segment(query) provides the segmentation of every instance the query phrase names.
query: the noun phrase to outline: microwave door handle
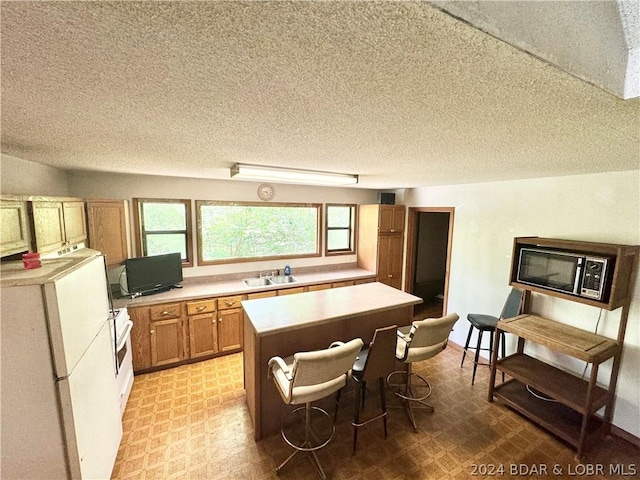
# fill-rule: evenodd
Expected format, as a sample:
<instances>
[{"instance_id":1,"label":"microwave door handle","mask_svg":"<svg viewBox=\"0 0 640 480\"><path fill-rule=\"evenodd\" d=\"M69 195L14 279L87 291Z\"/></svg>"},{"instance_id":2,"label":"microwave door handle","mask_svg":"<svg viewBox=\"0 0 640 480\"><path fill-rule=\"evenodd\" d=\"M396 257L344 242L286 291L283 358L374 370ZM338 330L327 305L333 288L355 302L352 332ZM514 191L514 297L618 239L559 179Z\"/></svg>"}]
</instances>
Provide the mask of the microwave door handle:
<instances>
[{"instance_id":1,"label":"microwave door handle","mask_svg":"<svg viewBox=\"0 0 640 480\"><path fill-rule=\"evenodd\" d=\"M577 261L576 271L573 289L573 294L581 294L581 286L583 279L584 271L583 273L584 263L584 258L578 258Z\"/></svg>"}]
</instances>

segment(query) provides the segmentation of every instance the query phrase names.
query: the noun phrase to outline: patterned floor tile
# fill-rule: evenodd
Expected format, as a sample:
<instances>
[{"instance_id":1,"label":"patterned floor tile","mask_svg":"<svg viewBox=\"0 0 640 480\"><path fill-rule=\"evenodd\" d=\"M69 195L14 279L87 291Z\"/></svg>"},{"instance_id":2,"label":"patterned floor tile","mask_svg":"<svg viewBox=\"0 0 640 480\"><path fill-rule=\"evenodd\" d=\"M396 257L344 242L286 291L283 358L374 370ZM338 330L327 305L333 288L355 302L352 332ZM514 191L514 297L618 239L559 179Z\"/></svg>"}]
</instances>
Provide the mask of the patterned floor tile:
<instances>
[{"instance_id":1,"label":"patterned floor tile","mask_svg":"<svg viewBox=\"0 0 640 480\"><path fill-rule=\"evenodd\" d=\"M436 410L432 413L420 412L416 414L419 430L416 434L402 409L390 409L388 417L388 439L384 438L381 422L373 422L359 430L357 455L352 455L352 430L350 424L353 395L343 394L334 439L318 455L328 476L335 480L467 479L472 478L566 479L587 478L594 480L639 477L640 449L616 437L607 438L587 452L587 465L602 465L605 472L580 475L584 466L576 462L572 448L504 406L487 402L488 367L479 368L474 386L470 385L472 363L468 362L460 369L461 350L452 346L432 359L415 365L413 370L431 381L433 392L430 399ZM242 353L144 375L137 376L123 420L124 433L113 474L113 479L189 479L198 480L221 479L259 480L276 478L275 469L291 452L278 433L258 442L253 441L252 426L244 398L242 367ZM319 478L313 464L300 453L277 477L283 480L313 479ZM377 395L372 394L365 410L378 408Z\"/></svg>"}]
</instances>

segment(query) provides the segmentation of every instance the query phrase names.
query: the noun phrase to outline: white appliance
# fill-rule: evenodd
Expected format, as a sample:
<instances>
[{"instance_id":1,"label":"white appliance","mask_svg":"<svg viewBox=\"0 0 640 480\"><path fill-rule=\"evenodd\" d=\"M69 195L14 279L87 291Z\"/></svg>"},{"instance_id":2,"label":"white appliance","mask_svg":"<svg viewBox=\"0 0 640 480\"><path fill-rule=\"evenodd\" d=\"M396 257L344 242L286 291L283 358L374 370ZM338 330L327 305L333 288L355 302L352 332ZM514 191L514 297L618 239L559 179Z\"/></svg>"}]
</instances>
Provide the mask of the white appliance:
<instances>
[{"instance_id":1,"label":"white appliance","mask_svg":"<svg viewBox=\"0 0 640 480\"><path fill-rule=\"evenodd\" d=\"M119 395L116 382L114 355L115 344L109 324L109 303L103 256L93 250L86 249L68 256L43 260L41 269L25 270L20 261L2 264L0 317L2 405L0 431L1 445L0 478L24 478L43 479L78 478L105 479L110 478L122 435Z\"/></svg>"},{"instance_id":2,"label":"white appliance","mask_svg":"<svg viewBox=\"0 0 640 480\"><path fill-rule=\"evenodd\" d=\"M111 317L114 321L110 323L115 329L114 338L117 338L116 347L116 367L117 375L116 377L117 389L119 393L121 415L123 415L133 385L134 377L130 335L133 323L130 319L126 308L121 308L113 311Z\"/></svg>"}]
</instances>

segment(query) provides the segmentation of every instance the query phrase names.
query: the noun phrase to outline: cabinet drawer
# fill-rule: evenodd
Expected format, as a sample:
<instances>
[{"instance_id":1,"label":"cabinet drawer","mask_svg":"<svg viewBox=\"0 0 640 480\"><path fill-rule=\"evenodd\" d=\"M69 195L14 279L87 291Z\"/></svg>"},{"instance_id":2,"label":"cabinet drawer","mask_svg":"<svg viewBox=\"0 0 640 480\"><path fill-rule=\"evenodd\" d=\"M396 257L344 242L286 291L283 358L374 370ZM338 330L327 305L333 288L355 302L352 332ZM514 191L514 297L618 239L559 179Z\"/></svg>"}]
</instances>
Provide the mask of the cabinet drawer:
<instances>
[{"instance_id":1,"label":"cabinet drawer","mask_svg":"<svg viewBox=\"0 0 640 480\"><path fill-rule=\"evenodd\" d=\"M223 297L218 298L218 308L221 310L235 308L239 308L241 305L242 295Z\"/></svg>"},{"instance_id":2,"label":"cabinet drawer","mask_svg":"<svg viewBox=\"0 0 640 480\"><path fill-rule=\"evenodd\" d=\"M188 315L194 315L198 314L216 312L216 299L206 299L208 300L195 301L187 302L187 311Z\"/></svg>"},{"instance_id":3,"label":"cabinet drawer","mask_svg":"<svg viewBox=\"0 0 640 480\"><path fill-rule=\"evenodd\" d=\"M172 304L167 304L152 306L150 308L150 316L152 321L165 319L172 318L176 318L181 316L181 303L170 303Z\"/></svg>"}]
</instances>

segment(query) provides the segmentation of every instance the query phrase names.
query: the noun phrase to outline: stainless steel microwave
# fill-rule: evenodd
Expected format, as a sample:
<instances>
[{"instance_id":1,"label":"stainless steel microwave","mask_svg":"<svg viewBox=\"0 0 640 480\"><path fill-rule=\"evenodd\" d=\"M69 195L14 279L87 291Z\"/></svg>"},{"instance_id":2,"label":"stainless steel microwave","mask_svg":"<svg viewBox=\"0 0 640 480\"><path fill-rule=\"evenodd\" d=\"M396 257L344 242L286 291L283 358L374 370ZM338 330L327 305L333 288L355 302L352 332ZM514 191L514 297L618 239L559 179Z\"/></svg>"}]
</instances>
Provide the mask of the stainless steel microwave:
<instances>
[{"instance_id":1,"label":"stainless steel microwave","mask_svg":"<svg viewBox=\"0 0 640 480\"><path fill-rule=\"evenodd\" d=\"M521 248L519 255L517 274L517 281L521 283L535 286L595 300L603 300L606 292L606 277L609 258L538 248Z\"/></svg>"}]
</instances>

